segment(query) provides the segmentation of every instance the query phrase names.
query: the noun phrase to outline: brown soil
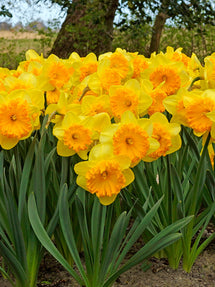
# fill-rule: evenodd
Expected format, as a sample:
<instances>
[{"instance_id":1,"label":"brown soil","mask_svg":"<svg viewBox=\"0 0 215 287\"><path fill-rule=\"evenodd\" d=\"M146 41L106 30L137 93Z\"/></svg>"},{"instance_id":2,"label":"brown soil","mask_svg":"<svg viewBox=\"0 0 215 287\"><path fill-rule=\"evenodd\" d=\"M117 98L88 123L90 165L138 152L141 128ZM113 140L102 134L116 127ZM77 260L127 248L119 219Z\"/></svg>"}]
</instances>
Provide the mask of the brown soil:
<instances>
[{"instance_id":1,"label":"brown soil","mask_svg":"<svg viewBox=\"0 0 215 287\"><path fill-rule=\"evenodd\" d=\"M142 269L140 264L120 276L116 283L115 281L114 287L120 287L124 286L131 287L181 287L215 287L215 243L212 243L199 257L196 261L190 273L183 271L181 264L178 270L172 270L168 265L166 260L164 259L159 260L155 258L151 258L149 261L152 267L145 272ZM60 264L55 261L51 256L47 254L42 262L39 274L38 287L77 287L79 286L63 268ZM11 285L5 280L0 277L0 287L11 287Z\"/></svg>"}]
</instances>

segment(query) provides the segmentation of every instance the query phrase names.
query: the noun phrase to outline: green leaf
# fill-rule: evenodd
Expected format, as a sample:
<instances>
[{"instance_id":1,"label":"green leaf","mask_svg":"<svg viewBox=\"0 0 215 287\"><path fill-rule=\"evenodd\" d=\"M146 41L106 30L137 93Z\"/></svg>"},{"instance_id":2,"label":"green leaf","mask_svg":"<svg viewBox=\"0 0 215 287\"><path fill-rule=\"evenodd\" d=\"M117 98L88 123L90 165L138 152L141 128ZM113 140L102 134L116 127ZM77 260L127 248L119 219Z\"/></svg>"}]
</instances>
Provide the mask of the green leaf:
<instances>
[{"instance_id":1,"label":"green leaf","mask_svg":"<svg viewBox=\"0 0 215 287\"><path fill-rule=\"evenodd\" d=\"M46 250L67 270L74 278L80 285L83 285L83 282L79 276L72 268L57 249L54 244L49 237L41 222L38 212L33 192L29 197L28 206L28 210L30 222L35 233L37 237Z\"/></svg>"},{"instance_id":2,"label":"green leaf","mask_svg":"<svg viewBox=\"0 0 215 287\"><path fill-rule=\"evenodd\" d=\"M138 264L148 258L152 255L160 250L164 249L165 247L178 240L181 236L182 235L177 233L175 234L171 234L167 236L162 238L161 242L157 241L152 244L149 245L149 242L142 248L130 259L129 259L127 263L123 265L120 269L110 276L103 286L104 287L108 287L123 273L130 269L134 266Z\"/></svg>"},{"instance_id":3,"label":"green leaf","mask_svg":"<svg viewBox=\"0 0 215 287\"><path fill-rule=\"evenodd\" d=\"M5 192L4 190L5 196L5 206L7 211L8 221L8 226L11 232L7 235L11 234L10 240L11 240L13 245L14 245L15 252L18 259L22 265L25 271L26 269L27 271L26 253L25 244L24 240L23 233L20 222L19 222L17 206L15 200L14 195L10 189L6 179L6 176L4 176L5 184Z\"/></svg>"},{"instance_id":4,"label":"green leaf","mask_svg":"<svg viewBox=\"0 0 215 287\"><path fill-rule=\"evenodd\" d=\"M107 270L109 270L110 263L114 263L114 262L118 256L120 248L120 246L126 233L126 230L128 226L131 214L132 213L127 214L127 212L122 212L124 213L121 213L113 227L113 229L111 233L108 245L106 250L105 257L103 257L103 261L101 265L101 269L100 273L101 273L100 277L104 279L106 274L107 276Z\"/></svg>"},{"instance_id":5,"label":"green leaf","mask_svg":"<svg viewBox=\"0 0 215 287\"><path fill-rule=\"evenodd\" d=\"M151 209L140 222L133 232L127 236L126 237L124 241L124 248L121 253L118 259L116 265L116 269L119 266L125 257L126 255L134 244L140 237L151 222L152 219L156 213L163 199L163 196Z\"/></svg>"},{"instance_id":6,"label":"green leaf","mask_svg":"<svg viewBox=\"0 0 215 287\"><path fill-rule=\"evenodd\" d=\"M62 231L66 241L66 243L73 258L81 275L84 280L85 284L88 285L88 280L85 273L79 254L76 244L74 235L71 223L71 218L69 212L68 197L68 193L66 184L64 184L61 190L60 194L59 209L60 221L62 229Z\"/></svg>"},{"instance_id":7,"label":"green leaf","mask_svg":"<svg viewBox=\"0 0 215 287\"><path fill-rule=\"evenodd\" d=\"M173 183L174 189L174 193L176 194L178 202L178 208L180 212L181 217L185 217L185 213L184 198L183 188L180 180L177 171L173 165L171 168L171 178Z\"/></svg>"},{"instance_id":8,"label":"green leaf","mask_svg":"<svg viewBox=\"0 0 215 287\"><path fill-rule=\"evenodd\" d=\"M32 171L32 163L34 155L36 141L36 137L34 137L34 139L30 146L30 147L26 156L24 166L22 172L22 176L19 190L18 209L18 215L20 222L21 222L23 211L24 204L26 201L26 195L29 182L30 178L30 175Z\"/></svg>"},{"instance_id":9,"label":"green leaf","mask_svg":"<svg viewBox=\"0 0 215 287\"><path fill-rule=\"evenodd\" d=\"M2 241L0 241L0 251L1 255L8 264L13 272L13 273L18 280L23 283L23 286L26 286L27 278L26 272L23 268L21 263L20 262L17 258L14 252L12 252L9 248L4 245Z\"/></svg>"}]
</instances>

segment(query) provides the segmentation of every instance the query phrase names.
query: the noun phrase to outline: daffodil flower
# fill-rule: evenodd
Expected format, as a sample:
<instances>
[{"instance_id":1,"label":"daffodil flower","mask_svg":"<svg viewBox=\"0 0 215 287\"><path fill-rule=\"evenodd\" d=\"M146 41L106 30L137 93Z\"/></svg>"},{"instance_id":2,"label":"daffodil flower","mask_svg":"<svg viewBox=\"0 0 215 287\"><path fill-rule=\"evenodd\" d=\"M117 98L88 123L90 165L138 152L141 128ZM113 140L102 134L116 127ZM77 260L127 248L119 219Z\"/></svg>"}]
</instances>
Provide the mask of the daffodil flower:
<instances>
[{"instance_id":1,"label":"daffodil flower","mask_svg":"<svg viewBox=\"0 0 215 287\"><path fill-rule=\"evenodd\" d=\"M180 87L188 87L191 81L190 77L186 70L184 68L184 64L180 62L175 62L168 59L169 58L164 55L160 54L156 56L155 56L152 61L148 68L149 69L144 70L143 75L142 73L143 78L150 80L153 85L154 89L158 87L164 91L167 95L168 96L174 94L178 91Z\"/></svg>"},{"instance_id":2,"label":"daffodil flower","mask_svg":"<svg viewBox=\"0 0 215 287\"><path fill-rule=\"evenodd\" d=\"M100 143L109 143L113 145L113 153L116 155L121 155L128 156L131 160L131 165L132 167L138 164L140 160L144 160L145 156L150 153L158 149L159 145L158 141L150 137L152 133L152 124L150 120L145 118L137 119L131 111L127 111L123 113L120 123L114 124L111 125L101 132L100 139Z\"/></svg>"},{"instance_id":3,"label":"daffodil flower","mask_svg":"<svg viewBox=\"0 0 215 287\"><path fill-rule=\"evenodd\" d=\"M77 180L77 184L83 188L91 193L96 195L99 199L101 204L108 205L112 203L120 192L120 190L130 184L134 179L134 175L130 168L130 159L125 156L117 156L113 155L112 145L107 144L99 144L94 146L90 152L88 161L80 162L75 165L74 170L78 175Z\"/></svg>"},{"instance_id":4,"label":"daffodil flower","mask_svg":"<svg viewBox=\"0 0 215 287\"><path fill-rule=\"evenodd\" d=\"M148 95L144 93L143 92L141 88L140 83L135 79L129 79L123 86L121 85L115 86L111 86L109 94L110 96L110 105L112 112L114 116L115 117L120 119L123 113L128 110L132 112L137 116L139 115L143 115L147 113L147 110L152 103L152 98Z\"/></svg>"},{"instance_id":5,"label":"daffodil flower","mask_svg":"<svg viewBox=\"0 0 215 287\"><path fill-rule=\"evenodd\" d=\"M33 90L15 90L9 94L5 93L0 94L0 145L5 149L10 149L14 147L19 141L27 138L31 135L32 131L39 128L40 124L39 117L44 106L44 100L43 93L39 90Z\"/></svg>"},{"instance_id":6,"label":"daffodil flower","mask_svg":"<svg viewBox=\"0 0 215 287\"><path fill-rule=\"evenodd\" d=\"M181 129L180 125L176 123L169 123L167 119L164 114L158 113L154 113L150 118L151 122L153 123L153 127L152 138L156 139L159 143L160 145L158 149L153 152L148 154L143 160L149 162L153 161L162 156L166 156L166 155L174 152L179 149L180 149L181 145L181 138L179 134L179 133Z\"/></svg>"},{"instance_id":7,"label":"daffodil flower","mask_svg":"<svg viewBox=\"0 0 215 287\"><path fill-rule=\"evenodd\" d=\"M215 124L215 90L209 89L204 91L198 90L194 90L186 94L183 101L185 107L188 126L193 129L195 135L200 136L209 131L210 132L212 128Z\"/></svg>"},{"instance_id":8,"label":"daffodil flower","mask_svg":"<svg viewBox=\"0 0 215 287\"><path fill-rule=\"evenodd\" d=\"M53 129L53 134L58 138L57 149L57 153L61 156L68 157L66 156L71 156L77 153L81 158L86 160L88 157L88 153L92 147L94 141L97 141L99 136L100 130L104 125L110 124L110 120L109 116L105 113L99 114L93 117L89 117L79 116L71 112L68 112L63 119L62 122L57 124Z\"/></svg>"}]
</instances>

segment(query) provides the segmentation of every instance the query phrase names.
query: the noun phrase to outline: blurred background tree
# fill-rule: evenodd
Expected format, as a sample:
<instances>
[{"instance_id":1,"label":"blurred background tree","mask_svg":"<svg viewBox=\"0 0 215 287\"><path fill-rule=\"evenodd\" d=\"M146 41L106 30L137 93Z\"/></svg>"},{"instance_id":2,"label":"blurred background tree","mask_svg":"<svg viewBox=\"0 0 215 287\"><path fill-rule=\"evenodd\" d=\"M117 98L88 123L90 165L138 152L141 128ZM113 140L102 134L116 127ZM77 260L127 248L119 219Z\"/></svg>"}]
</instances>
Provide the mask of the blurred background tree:
<instances>
[{"instance_id":1,"label":"blurred background tree","mask_svg":"<svg viewBox=\"0 0 215 287\"><path fill-rule=\"evenodd\" d=\"M154 0L108 0L75 0L71 1L65 0L53 0L52 3L57 3L67 10L67 17L61 28L51 51L61 57L67 57L72 51L76 51L85 56L89 52L93 52L98 55L111 49L113 37L113 31L114 24L121 31L131 30L134 34L139 28L150 24L152 28L150 44L149 48L147 52L148 56L153 52L159 52L161 37L167 19L171 20L173 24L181 27L185 27L190 30L201 24L215 24L215 10L211 1L203 0L198 1L196 0L160 0L162 1ZM204 33L202 28L200 33ZM116 14L118 19L116 22Z\"/></svg>"},{"instance_id":2,"label":"blurred background tree","mask_svg":"<svg viewBox=\"0 0 215 287\"><path fill-rule=\"evenodd\" d=\"M148 57L153 52L159 52L162 33L170 27L185 30L193 36L193 31L201 36L202 41L206 45L205 34L207 25L215 25L215 5L214 0L122 0L17 0L21 3L26 2L30 5L42 3L58 4L66 15L65 20L62 25L54 42L50 52L55 54L62 58L66 58L74 51L78 52L82 57L93 51L96 55L109 51L114 50L117 45L131 51L138 51ZM0 0L0 4L4 5L3 13L10 13L9 7L13 6L13 1ZM168 45L174 45L169 38Z\"/></svg>"},{"instance_id":3,"label":"blurred background tree","mask_svg":"<svg viewBox=\"0 0 215 287\"><path fill-rule=\"evenodd\" d=\"M6 5L2 5L0 8L0 16L8 17L11 18L12 16L12 15L9 11L5 6Z\"/></svg>"}]
</instances>

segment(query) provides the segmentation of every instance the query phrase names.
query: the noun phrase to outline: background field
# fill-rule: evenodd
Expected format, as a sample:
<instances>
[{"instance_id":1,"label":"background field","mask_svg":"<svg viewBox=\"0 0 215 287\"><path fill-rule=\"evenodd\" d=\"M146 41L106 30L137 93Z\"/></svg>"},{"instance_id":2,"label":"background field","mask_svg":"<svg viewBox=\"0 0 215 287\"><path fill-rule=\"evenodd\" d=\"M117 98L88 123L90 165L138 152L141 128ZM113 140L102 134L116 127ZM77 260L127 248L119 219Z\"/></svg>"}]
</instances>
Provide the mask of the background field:
<instances>
[{"instance_id":1,"label":"background field","mask_svg":"<svg viewBox=\"0 0 215 287\"><path fill-rule=\"evenodd\" d=\"M33 49L39 54L43 53L44 57L47 57L50 51L57 34L56 31L49 29L42 29L28 32L24 30L19 32L11 30L12 31L0 31L0 66L12 69L16 69L19 63L25 59L25 52L29 49ZM202 63L204 58L215 51L215 26L209 26L199 27L193 30L180 29L176 27L166 26L161 39L160 50L164 52L167 46L171 46L175 48L182 47L185 54L189 56L194 52ZM118 47L125 49L130 52L134 52L138 51L140 54L147 55L150 43L151 31L151 26L145 26L140 29L135 30L127 30L125 33L118 30L114 30L114 35L112 47L113 52Z\"/></svg>"}]
</instances>

